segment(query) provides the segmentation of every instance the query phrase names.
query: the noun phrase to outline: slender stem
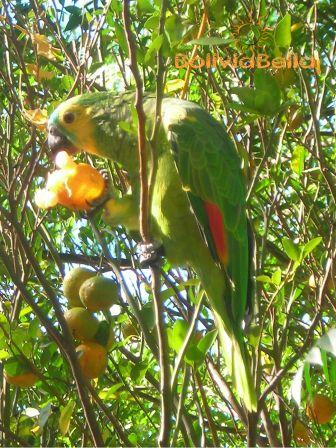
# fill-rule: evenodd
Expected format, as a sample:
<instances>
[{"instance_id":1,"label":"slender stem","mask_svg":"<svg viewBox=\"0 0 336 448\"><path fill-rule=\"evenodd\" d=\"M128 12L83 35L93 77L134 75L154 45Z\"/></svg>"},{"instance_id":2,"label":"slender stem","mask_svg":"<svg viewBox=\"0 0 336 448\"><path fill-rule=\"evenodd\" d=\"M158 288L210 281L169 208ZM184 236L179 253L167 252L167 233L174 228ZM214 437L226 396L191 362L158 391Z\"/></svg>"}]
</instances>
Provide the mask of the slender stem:
<instances>
[{"instance_id":1,"label":"slender stem","mask_svg":"<svg viewBox=\"0 0 336 448\"><path fill-rule=\"evenodd\" d=\"M171 389L174 394L179 370L188 346L190 340L194 330L198 315L203 303L204 293L198 303L196 307L185 339L176 359L174 369L172 376L171 385Z\"/></svg>"},{"instance_id":2,"label":"slender stem","mask_svg":"<svg viewBox=\"0 0 336 448\"><path fill-rule=\"evenodd\" d=\"M143 81L137 63L137 56L135 39L131 27L131 20L129 4L129 0L125 0L123 6L123 17L130 61L130 67L134 77L136 85L136 92L135 107L138 118L138 142L139 164L140 188L140 233L144 243L150 243L151 239L150 234L150 221L149 206L150 202L148 181L147 164L146 131L145 133L146 118L143 106ZM169 353L164 321L164 309L163 304L160 298L160 273L158 267L151 267L152 289L154 300L159 350L161 405L161 426L158 441L159 447L168 445L171 426L172 403L170 383ZM163 72L162 67L163 61L160 52L158 56L159 70L159 82L157 88L156 117L153 135L153 141L156 140L158 125L160 118L161 103L163 90ZM166 2L161 7L160 27L161 33L163 31ZM155 168L155 141L152 142L153 165Z\"/></svg>"},{"instance_id":3,"label":"slender stem","mask_svg":"<svg viewBox=\"0 0 336 448\"><path fill-rule=\"evenodd\" d=\"M98 407L99 407L106 417L110 422L117 433L119 438L125 445L126 446L135 446L129 441L128 437L119 421L115 416L110 408L106 406L102 399L99 396L96 390L95 390L90 383L88 387L91 394L92 398L96 403Z\"/></svg>"},{"instance_id":4,"label":"slender stem","mask_svg":"<svg viewBox=\"0 0 336 448\"><path fill-rule=\"evenodd\" d=\"M155 314L157 325L157 329L159 348L160 380L161 404L161 424L158 442L160 447L167 446L169 445L169 438L172 420L171 418L173 401L172 400L172 393L170 385L170 370L167 334L164 322L164 312L162 300L154 300ZM152 281L154 297L158 297L159 293L160 275L156 269L152 269Z\"/></svg>"},{"instance_id":5,"label":"slender stem","mask_svg":"<svg viewBox=\"0 0 336 448\"><path fill-rule=\"evenodd\" d=\"M247 445L248 447L252 447L256 446L257 436L258 415L258 413L254 412L252 412L248 414L248 428L247 441Z\"/></svg>"},{"instance_id":6,"label":"slender stem","mask_svg":"<svg viewBox=\"0 0 336 448\"><path fill-rule=\"evenodd\" d=\"M185 365L182 383L178 406L177 411L176 419L176 423L170 447L174 447L175 446L177 441L180 429L181 424L182 414L183 405L187 392L190 375L190 369L191 368L186 365Z\"/></svg>"},{"instance_id":7,"label":"slender stem","mask_svg":"<svg viewBox=\"0 0 336 448\"><path fill-rule=\"evenodd\" d=\"M208 16L206 6L206 1L204 1L204 10L199 30L197 34L197 39L201 38L203 35L205 31L207 22L208 22ZM184 99L188 89L191 70L191 65L188 64L187 70L185 76L184 85L180 95L180 99ZM198 45L195 45L192 52L191 56L191 60L196 56Z\"/></svg>"},{"instance_id":8,"label":"slender stem","mask_svg":"<svg viewBox=\"0 0 336 448\"><path fill-rule=\"evenodd\" d=\"M214 442L214 446L220 446L220 443L218 437L216 428L213 421L209 405L207 399L206 394L203 387L202 381L200 377L199 373L196 369L195 374L195 376L198 388L200 392L201 397L203 406L204 406L204 410L207 418L213 441Z\"/></svg>"},{"instance_id":9,"label":"slender stem","mask_svg":"<svg viewBox=\"0 0 336 448\"><path fill-rule=\"evenodd\" d=\"M133 74L136 84L135 107L138 118L138 143L139 165L140 187L140 233L143 240L146 243L150 243L149 218L149 196L148 183L147 162L146 139L146 133L145 129L146 123L146 117L143 106L143 81L137 63L137 51L135 39L131 27L131 19L129 6L130 0L125 0L123 4L123 19L125 27L125 31L127 40L130 59L130 68Z\"/></svg>"}]
</instances>

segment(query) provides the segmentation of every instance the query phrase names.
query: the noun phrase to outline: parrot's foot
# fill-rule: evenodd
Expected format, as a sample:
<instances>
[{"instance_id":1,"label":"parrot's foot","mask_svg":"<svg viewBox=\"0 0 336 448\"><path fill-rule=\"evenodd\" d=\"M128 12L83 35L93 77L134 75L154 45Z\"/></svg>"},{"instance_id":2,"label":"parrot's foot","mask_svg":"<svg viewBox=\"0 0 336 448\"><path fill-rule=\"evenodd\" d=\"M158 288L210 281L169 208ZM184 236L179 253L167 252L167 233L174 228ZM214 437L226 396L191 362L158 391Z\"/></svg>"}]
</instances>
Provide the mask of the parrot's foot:
<instances>
[{"instance_id":1,"label":"parrot's foot","mask_svg":"<svg viewBox=\"0 0 336 448\"><path fill-rule=\"evenodd\" d=\"M140 266L145 268L148 267L159 264L162 256L164 255L164 249L161 243L157 242L158 241L154 241L150 243L142 243L138 244L140 255Z\"/></svg>"}]
</instances>

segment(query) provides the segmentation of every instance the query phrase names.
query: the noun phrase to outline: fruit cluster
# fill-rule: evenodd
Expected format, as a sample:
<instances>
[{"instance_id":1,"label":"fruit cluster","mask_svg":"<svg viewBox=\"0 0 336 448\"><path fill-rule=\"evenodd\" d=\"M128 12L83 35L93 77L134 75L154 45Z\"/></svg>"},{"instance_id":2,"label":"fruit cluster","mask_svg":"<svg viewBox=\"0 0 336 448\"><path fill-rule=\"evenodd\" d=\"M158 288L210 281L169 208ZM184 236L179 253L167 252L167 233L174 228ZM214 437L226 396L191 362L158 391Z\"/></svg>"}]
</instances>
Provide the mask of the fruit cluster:
<instances>
[{"instance_id":1,"label":"fruit cluster","mask_svg":"<svg viewBox=\"0 0 336 448\"><path fill-rule=\"evenodd\" d=\"M63 284L63 291L64 295L68 300L69 308L64 315L65 320L74 338L82 343L76 347L79 358L79 363L86 378L91 379L96 378L102 374L105 370L107 365L107 351L113 344L114 340L114 336L107 321L100 321L94 316L93 312L108 310L113 304L117 304L118 291L117 286L113 280L97 274L93 271L86 268L78 267L73 269L64 277Z\"/></svg>"},{"instance_id":2,"label":"fruit cluster","mask_svg":"<svg viewBox=\"0 0 336 448\"><path fill-rule=\"evenodd\" d=\"M104 193L106 184L104 178L95 168L88 164L84 163L76 164L71 157L64 150L57 154L55 161L57 169L49 174L45 188L38 190L35 195L35 202L39 208L50 208L59 204L73 210L79 210L83 211L92 209L92 204L100 198Z\"/></svg>"}]
</instances>

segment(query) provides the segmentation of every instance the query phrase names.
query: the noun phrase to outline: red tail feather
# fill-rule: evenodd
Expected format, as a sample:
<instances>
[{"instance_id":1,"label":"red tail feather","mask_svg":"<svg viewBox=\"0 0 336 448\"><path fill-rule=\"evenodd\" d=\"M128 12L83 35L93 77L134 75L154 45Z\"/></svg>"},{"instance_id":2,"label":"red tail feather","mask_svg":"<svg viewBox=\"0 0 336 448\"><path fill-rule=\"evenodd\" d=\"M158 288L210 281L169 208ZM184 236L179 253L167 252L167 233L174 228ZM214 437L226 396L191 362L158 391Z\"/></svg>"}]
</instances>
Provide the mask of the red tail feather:
<instances>
[{"instance_id":1,"label":"red tail feather","mask_svg":"<svg viewBox=\"0 0 336 448\"><path fill-rule=\"evenodd\" d=\"M209 226L215 243L216 249L218 256L222 263L227 264L228 258L228 249L227 238L224 227L222 214L218 206L208 202L204 202L205 208L209 221Z\"/></svg>"}]
</instances>

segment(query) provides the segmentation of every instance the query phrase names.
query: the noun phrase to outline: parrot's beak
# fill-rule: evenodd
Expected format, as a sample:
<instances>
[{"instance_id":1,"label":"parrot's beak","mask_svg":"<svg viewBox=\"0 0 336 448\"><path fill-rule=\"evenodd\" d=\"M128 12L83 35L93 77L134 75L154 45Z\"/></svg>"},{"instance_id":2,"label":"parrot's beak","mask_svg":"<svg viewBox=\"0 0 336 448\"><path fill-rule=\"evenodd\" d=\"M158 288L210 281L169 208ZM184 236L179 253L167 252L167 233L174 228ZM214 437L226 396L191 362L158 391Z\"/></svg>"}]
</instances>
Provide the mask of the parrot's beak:
<instances>
[{"instance_id":1,"label":"parrot's beak","mask_svg":"<svg viewBox=\"0 0 336 448\"><path fill-rule=\"evenodd\" d=\"M47 143L53 157L60 151L65 151L71 155L79 152L79 149L70 142L65 135L60 132L56 126L50 125L48 131Z\"/></svg>"}]
</instances>

